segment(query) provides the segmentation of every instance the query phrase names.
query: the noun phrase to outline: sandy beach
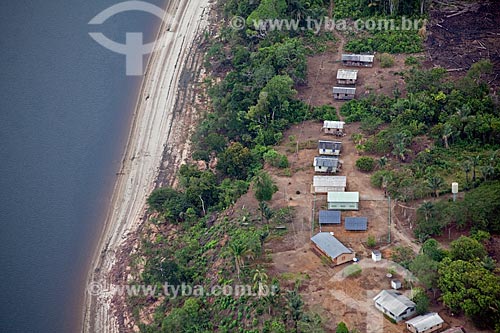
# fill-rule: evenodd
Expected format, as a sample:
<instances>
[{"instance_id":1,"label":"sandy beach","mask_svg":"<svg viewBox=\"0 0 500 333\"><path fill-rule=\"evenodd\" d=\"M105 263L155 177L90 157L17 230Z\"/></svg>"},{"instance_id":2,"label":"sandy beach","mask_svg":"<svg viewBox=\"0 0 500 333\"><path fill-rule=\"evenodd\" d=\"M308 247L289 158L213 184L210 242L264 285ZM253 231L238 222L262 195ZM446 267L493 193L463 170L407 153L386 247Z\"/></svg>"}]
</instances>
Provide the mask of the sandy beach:
<instances>
[{"instance_id":1,"label":"sandy beach","mask_svg":"<svg viewBox=\"0 0 500 333\"><path fill-rule=\"evenodd\" d=\"M82 332L119 332L119 324L112 312L111 303L113 296L108 289L110 275L122 245L139 227L146 212L146 199L153 189L161 167L165 170L164 154L170 154L175 151L174 161L180 162L186 158L186 150L179 139L180 133L187 133L186 129L180 127L174 111L179 96L178 92L181 84L184 67L191 54L193 44L208 23L209 0L173 0L168 3L165 17L159 30L155 51L150 57L135 110L125 152L115 185L107 217L91 265L86 285L94 285L94 290L101 288L101 292L96 295L86 292L84 298Z\"/></svg>"}]
</instances>

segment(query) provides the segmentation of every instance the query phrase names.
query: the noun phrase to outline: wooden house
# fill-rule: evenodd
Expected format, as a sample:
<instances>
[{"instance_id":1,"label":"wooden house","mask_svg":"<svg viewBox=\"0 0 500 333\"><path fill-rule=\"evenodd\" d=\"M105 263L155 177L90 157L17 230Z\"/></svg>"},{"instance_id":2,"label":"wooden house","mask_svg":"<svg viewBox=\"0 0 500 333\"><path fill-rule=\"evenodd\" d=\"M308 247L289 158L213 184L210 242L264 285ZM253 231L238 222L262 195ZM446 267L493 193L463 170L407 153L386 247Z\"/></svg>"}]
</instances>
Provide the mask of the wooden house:
<instances>
[{"instance_id":1,"label":"wooden house","mask_svg":"<svg viewBox=\"0 0 500 333\"><path fill-rule=\"evenodd\" d=\"M339 69L337 72L337 83L343 85L355 85L357 81L358 70L343 69Z\"/></svg>"},{"instance_id":2,"label":"wooden house","mask_svg":"<svg viewBox=\"0 0 500 333\"><path fill-rule=\"evenodd\" d=\"M313 165L315 169L315 172L320 173L335 173L341 169L341 164L336 156L318 156L314 158L314 160Z\"/></svg>"},{"instance_id":3,"label":"wooden house","mask_svg":"<svg viewBox=\"0 0 500 333\"><path fill-rule=\"evenodd\" d=\"M318 143L318 151L320 155L332 155L336 156L340 155L342 144L341 142L331 141L325 141L319 140Z\"/></svg>"},{"instance_id":4,"label":"wooden house","mask_svg":"<svg viewBox=\"0 0 500 333\"><path fill-rule=\"evenodd\" d=\"M373 298L376 308L383 313L397 322L399 322L416 314L416 304L407 297L403 295L399 292L392 290L382 290L378 295Z\"/></svg>"},{"instance_id":5,"label":"wooden house","mask_svg":"<svg viewBox=\"0 0 500 333\"><path fill-rule=\"evenodd\" d=\"M325 120L323 126L323 130L325 134L332 134L338 136L345 136L344 129L345 122L341 121L329 121Z\"/></svg>"},{"instance_id":6,"label":"wooden house","mask_svg":"<svg viewBox=\"0 0 500 333\"><path fill-rule=\"evenodd\" d=\"M348 248L330 233L326 232L321 232L310 238L313 246L313 250L326 257L335 265L339 265L348 262L352 261L355 257L355 252L351 249Z\"/></svg>"},{"instance_id":7,"label":"wooden house","mask_svg":"<svg viewBox=\"0 0 500 333\"><path fill-rule=\"evenodd\" d=\"M436 312L432 312L427 314L418 316L406 322L406 326L407 330L413 333L429 333L433 332L438 331L442 328L444 321Z\"/></svg>"},{"instance_id":8,"label":"wooden house","mask_svg":"<svg viewBox=\"0 0 500 333\"><path fill-rule=\"evenodd\" d=\"M351 54L350 54L342 54L342 55L341 59L344 66L357 67L372 67L374 62L374 55Z\"/></svg>"},{"instance_id":9,"label":"wooden house","mask_svg":"<svg viewBox=\"0 0 500 333\"><path fill-rule=\"evenodd\" d=\"M355 98L356 88L346 87L333 87L333 95L335 100L351 100Z\"/></svg>"}]
</instances>

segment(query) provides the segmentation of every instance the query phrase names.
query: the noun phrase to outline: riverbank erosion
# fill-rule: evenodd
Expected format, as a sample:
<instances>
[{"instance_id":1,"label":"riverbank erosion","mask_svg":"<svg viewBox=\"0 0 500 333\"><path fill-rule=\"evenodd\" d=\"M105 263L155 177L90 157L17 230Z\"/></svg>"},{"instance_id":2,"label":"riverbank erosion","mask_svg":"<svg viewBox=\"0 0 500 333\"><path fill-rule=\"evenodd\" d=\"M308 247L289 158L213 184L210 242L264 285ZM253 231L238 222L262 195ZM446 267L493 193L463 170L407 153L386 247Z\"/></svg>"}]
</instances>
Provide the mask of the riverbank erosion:
<instances>
[{"instance_id":1,"label":"riverbank erosion","mask_svg":"<svg viewBox=\"0 0 500 333\"><path fill-rule=\"evenodd\" d=\"M185 108L184 104L190 99L194 100L194 96L190 89L190 80L200 68L201 57L197 51L202 33L208 24L209 4L208 0L175 0L168 3L165 16L159 31L155 49L149 60L134 114L128 140L121 167L118 173L108 213L89 272L83 310L82 332L122 332L124 328L123 319L116 315L113 305L114 293L111 289L113 271L127 248L126 244L134 237L146 213L146 199L156 185L171 184L178 167L187 157L189 149L189 128L195 116L192 108Z\"/></svg>"}]
</instances>

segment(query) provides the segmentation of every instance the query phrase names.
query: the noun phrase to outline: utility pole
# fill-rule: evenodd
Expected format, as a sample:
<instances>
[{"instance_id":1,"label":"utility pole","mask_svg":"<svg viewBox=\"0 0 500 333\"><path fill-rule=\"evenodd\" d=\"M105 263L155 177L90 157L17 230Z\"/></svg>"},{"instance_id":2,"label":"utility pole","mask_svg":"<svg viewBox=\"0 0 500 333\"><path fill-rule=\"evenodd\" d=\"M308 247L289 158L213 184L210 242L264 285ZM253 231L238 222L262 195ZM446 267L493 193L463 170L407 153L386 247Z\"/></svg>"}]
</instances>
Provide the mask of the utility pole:
<instances>
[{"instance_id":1,"label":"utility pole","mask_svg":"<svg viewBox=\"0 0 500 333\"><path fill-rule=\"evenodd\" d=\"M388 244L392 243L391 242L391 198L392 197L388 196L388 204L389 208L388 221Z\"/></svg>"}]
</instances>

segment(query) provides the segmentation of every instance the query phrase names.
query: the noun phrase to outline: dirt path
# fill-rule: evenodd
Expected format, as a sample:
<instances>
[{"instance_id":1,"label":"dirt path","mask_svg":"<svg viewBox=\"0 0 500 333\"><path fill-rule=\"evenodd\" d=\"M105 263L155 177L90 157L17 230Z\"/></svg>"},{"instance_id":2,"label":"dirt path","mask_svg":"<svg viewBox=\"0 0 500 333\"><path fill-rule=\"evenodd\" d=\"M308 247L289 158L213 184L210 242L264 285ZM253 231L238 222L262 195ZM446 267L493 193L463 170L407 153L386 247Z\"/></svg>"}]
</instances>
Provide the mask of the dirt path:
<instances>
[{"instance_id":1,"label":"dirt path","mask_svg":"<svg viewBox=\"0 0 500 333\"><path fill-rule=\"evenodd\" d=\"M116 318L111 312L111 300L113 295L107 289L111 271L115 264L120 247L139 226L146 210L145 200L154 187L165 151L172 153L176 143L183 140L179 133L187 132L175 122L176 118L175 106L178 99L177 93L183 79L182 75L185 64L189 56L193 42L207 24L208 0L179 0L169 2L164 20L159 32L163 36L156 45L158 51L152 54L147 67L128 140L119 177L116 182L110 207L88 278L88 285L93 285L93 293L86 292L83 319L82 332L120 332ZM186 158L185 144L176 150L176 156L166 162L174 165ZM167 29L174 23L175 29Z\"/></svg>"}]
</instances>

